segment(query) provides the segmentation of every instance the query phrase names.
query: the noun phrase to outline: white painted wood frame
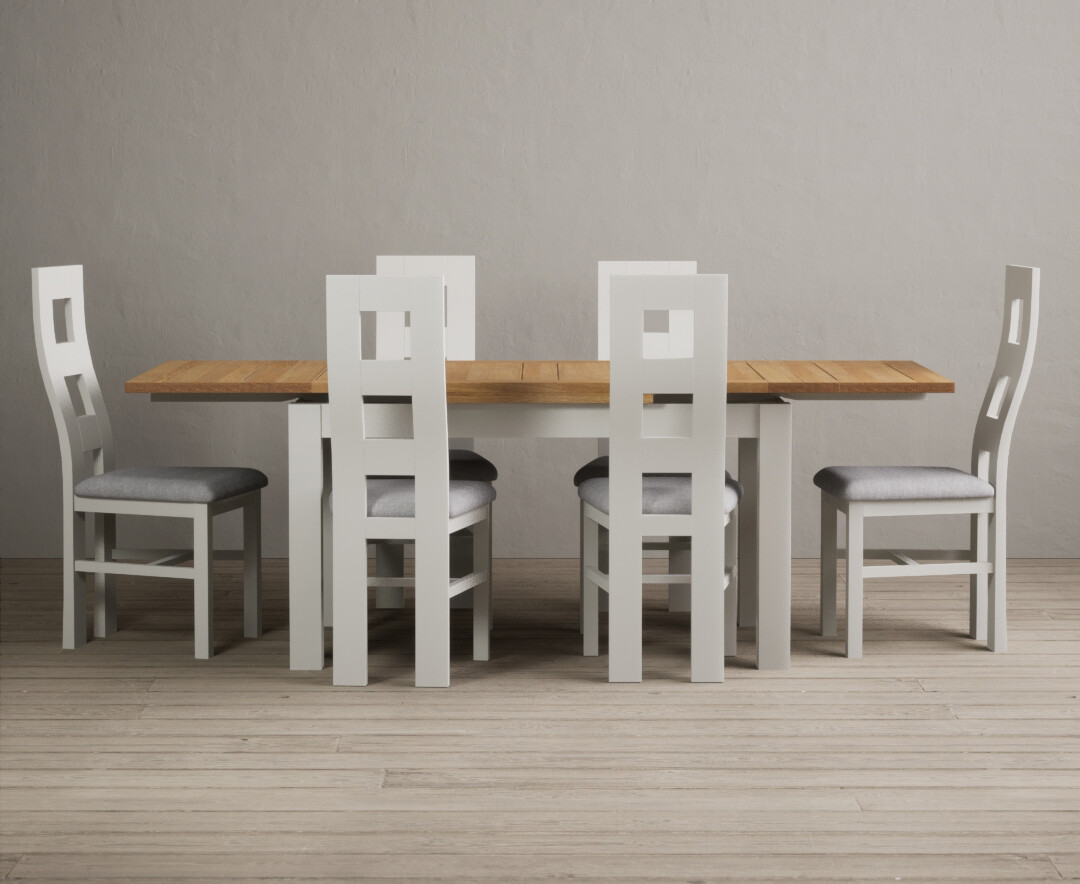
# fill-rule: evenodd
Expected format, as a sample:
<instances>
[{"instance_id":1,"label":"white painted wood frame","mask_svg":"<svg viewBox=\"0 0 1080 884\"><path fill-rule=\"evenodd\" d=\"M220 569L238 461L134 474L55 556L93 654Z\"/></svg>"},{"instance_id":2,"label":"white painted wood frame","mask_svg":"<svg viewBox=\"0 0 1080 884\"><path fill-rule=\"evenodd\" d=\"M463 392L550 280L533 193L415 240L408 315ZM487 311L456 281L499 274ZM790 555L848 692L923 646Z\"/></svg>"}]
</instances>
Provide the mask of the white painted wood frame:
<instances>
[{"instance_id":1,"label":"white painted wood frame","mask_svg":"<svg viewBox=\"0 0 1080 884\"><path fill-rule=\"evenodd\" d=\"M791 402L774 396L727 403L727 429L729 437L754 443L757 470L743 472L740 478L745 490L743 500L757 496L755 531L765 541L755 547L753 563L742 560L741 589L747 590L746 566L752 564L755 584L756 662L759 669L789 669L790 661ZM298 671L323 669L325 654L323 622L322 565L322 503L325 493L323 477L332 432L328 402L299 400L289 404L289 551L290 667ZM484 438L598 439L610 433L610 406L525 403L449 404L447 412L450 435ZM663 405L646 414L652 433L687 434L690 426L688 405ZM372 403L364 409L370 422L378 421L384 433L399 433L409 426L408 406Z\"/></svg>"},{"instance_id":2,"label":"white painted wood frame","mask_svg":"<svg viewBox=\"0 0 1080 884\"><path fill-rule=\"evenodd\" d=\"M969 630L971 638L986 641L990 651L1003 652L1007 649L1006 610L1006 503L1008 456L1017 417L1033 363L1039 315L1040 269L1011 265L1006 266L1004 318L996 362L975 427L970 472L994 486L993 498L858 501L846 502L821 492L821 630L824 637L837 635L836 607L838 542L837 513L846 516L847 604L846 654L854 659L862 656L863 587L865 579L936 575L970 575ZM864 519L893 516L931 516L967 514L971 522L971 545L966 550L899 550L863 548ZM864 559L893 559L890 565L864 565Z\"/></svg>"},{"instance_id":3,"label":"white painted wood frame","mask_svg":"<svg viewBox=\"0 0 1080 884\"><path fill-rule=\"evenodd\" d=\"M397 277L414 276L443 277L446 358L450 360L475 360L475 256L431 256L381 255L376 257L376 275ZM394 359L411 355L411 329L405 324L404 315L387 313L375 321L375 359ZM324 506L324 626L332 625L332 512ZM473 571L472 554L476 546L470 530L451 537L451 573L459 576ZM374 550L378 575L387 577L404 575L404 548L397 544L376 544ZM375 592L376 608L403 608L405 604L404 587L380 585ZM450 607L472 607L473 590L454 597ZM465 438L450 439L450 447L473 449L475 440ZM333 455L328 451L326 468L329 473L329 459ZM493 586L488 583L489 596L493 595ZM490 611L493 602L490 597L487 602ZM486 569L492 570L490 559Z\"/></svg>"},{"instance_id":4,"label":"white painted wood frame","mask_svg":"<svg viewBox=\"0 0 1080 884\"><path fill-rule=\"evenodd\" d=\"M404 577L368 574L368 541L414 542L416 551L415 612L416 686L444 687L449 685L449 604L452 596L477 586L486 599L490 572L486 567L453 579L450 572L450 534L490 519L490 504L455 518L449 518L449 476L442 277L328 276L326 301L328 377L334 427L336 453L331 464L334 493L333 560L334 685L366 685L368 587L402 587ZM362 315L375 313L377 326L385 314L408 314L412 350L408 357L401 351L387 359L364 359L361 351ZM377 517L367 515L367 480L377 476L414 477L415 517ZM370 419L372 401L408 397L403 421L391 429ZM487 658L488 605L477 605L474 623L474 657ZM487 526L478 527L477 552L486 555Z\"/></svg>"},{"instance_id":5,"label":"white painted wood frame","mask_svg":"<svg viewBox=\"0 0 1080 884\"><path fill-rule=\"evenodd\" d=\"M686 260L637 260L633 261L598 261L597 313L597 359L610 360L610 282L612 275L691 275L697 273L697 262ZM667 329L662 331L646 330L644 334L645 353L649 356L684 356L692 352L692 325L688 311L669 311L666 317ZM669 611L690 611L690 586L683 584L669 584ZM689 567L689 558L684 545L666 550L669 564L669 573L685 573ZM608 454L608 439L598 439L598 455ZM579 585L583 603L584 583L583 570L580 570ZM600 599L600 610L606 610L606 595ZM584 544L584 527L581 526L581 543Z\"/></svg>"},{"instance_id":6,"label":"white painted wood frame","mask_svg":"<svg viewBox=\"0 0 1080 884\"><path fill-rule=\"evenodd\" d=\"M586 523L585 632L590 645L596 644L597 594L601 588L609 593L609 680L641 681L642 582L687 583L691 586L691 681L723 681L725 635L725 492L727 276L661 276L629 275L611 277L611 446L608 515L586 504L581 508ZM692 515L642 514L642 476L647 473L690 473L692 480ZM642 550L649 537L690 538L690 568L688 574L642 575ZM653 434L644 415L656 406L643 404L644 394L692 395L687 435ZM692 349L670 347L646 330L648 315L676 310L693 335ZM596 525L609 530L608 574L598 570Z\"/></svg>"},{"instance_id":7,"label":"white painted wood frame","mask_svg":"<svg viewBox=\"0 0 1080 884\"><path fill-rule=\"evenodd\" d=\"M72 265L32 269L33 320L39 365L59 435L62 468L63 520L63 612L62 647L69 650L87 643L85 617L87 588L85 574L95 575L94 637L106 637L117 630L115 575L192 579L195 611L195 657L208 660L214 653L212 568L215 555L232 557L232 551L214 551L212 535L213 516L240 508L244 515L244 636L252 639L261 636L261 494L259 489L209 504L177 503L77 497L73 489L82 479L113 470L115 462L114 440L104 400L91 357L85 321L83 266ZM180 518L193 522L192 550L150 550L116 549L116 515Z\"/></svg>"}]
</instances>

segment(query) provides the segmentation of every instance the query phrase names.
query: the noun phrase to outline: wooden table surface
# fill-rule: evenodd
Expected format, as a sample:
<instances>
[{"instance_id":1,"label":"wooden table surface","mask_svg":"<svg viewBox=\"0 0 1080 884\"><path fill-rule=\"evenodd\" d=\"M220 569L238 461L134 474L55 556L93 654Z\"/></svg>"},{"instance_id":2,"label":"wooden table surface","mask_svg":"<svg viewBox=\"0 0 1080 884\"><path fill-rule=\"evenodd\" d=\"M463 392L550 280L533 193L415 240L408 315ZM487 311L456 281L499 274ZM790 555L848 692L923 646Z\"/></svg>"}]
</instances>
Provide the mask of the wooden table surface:
<instances>
[{"instance_id":1,"label":"wooden table surface","mask_svg":"<svg viewBox=\"0 0 1080 884\"><path fill-rule=\"evenodd\" d=\"M728 377L729 393L769 395L817 394L913 394L954 392L954 382L915 362L903 360L840 361L832 360L768 361L729 361ZM609 392L609 364L605 361L451 361L447 362L447 398L450 403L531 403L606 404ZM169 360L126 382L125 392L173 395L325 395L328 391L325 360Z\"/></svg>"}]
</instances>

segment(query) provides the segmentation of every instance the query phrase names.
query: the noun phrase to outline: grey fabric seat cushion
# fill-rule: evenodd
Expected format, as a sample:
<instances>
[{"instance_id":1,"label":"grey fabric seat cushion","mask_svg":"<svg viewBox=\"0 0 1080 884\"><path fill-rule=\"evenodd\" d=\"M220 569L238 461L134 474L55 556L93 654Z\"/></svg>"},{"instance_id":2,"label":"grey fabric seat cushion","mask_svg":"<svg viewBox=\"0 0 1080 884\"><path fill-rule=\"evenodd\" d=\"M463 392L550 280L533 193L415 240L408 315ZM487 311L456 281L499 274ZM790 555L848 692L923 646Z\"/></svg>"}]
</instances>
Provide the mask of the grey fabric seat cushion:
<instances>
[{"instance_id":1,"label":"grey fabric seat cushion","mask_svg":"<svg viewBox=\"0 0 1080 884\"><path fill-rule=\"evenodd\" d=\"M267 476L256 469L233 467L135 467L115 470L85 478L74 487L75 496L84 498L132 500L160 502L209 504L268 486Z\"/></svg>"},{"instance_id":2,"label":"grey fabric seat cushion","mask_svg":"<svg viewBox=\"0 0 1080 884\"><path fill-rule=\"evenodd\" d=\"M389 478L368 478L367 483L367 515L373 517L415 517L415 480L410 477ZM473 511L489 504L496 499L496 491L491 483L485 481L449 480L449 517L453 518ZM329 508L333 511L333 493L329 498Z\"/></svg>"},{"instance_id":3,"label":"grey fabric seat cushion","mask_svg":"<svg viewBox=\"0 0 1080 884\"><path fill-rule=\"evenodd\" d=\"M666 514L675 515L691 513L691 478L687 475L658 475L642 477L642 513L647 514ZM609 513L609 478L603 477L587 479L578 486L579 498L604 513ZM733 511L741 498L743 490L740 484L729 476L726 481L724 507L726 513Z\"/></svg>"},{"instance_id":4,"label":"grey fabric seat cushion","mask_svg":"<svg viewBox=\"0 0 1080 884\"><path fill-rule=\"evenodd\" d=\"M464 480L494 482L498 477L498 471L493 463L476 452L465 449L450 449L449 453L450 465L450 480Z\"/></svg>"},{"instance_id":5,"label":"grey fabric seat cushion","mask_svg":"<svg viewBox=\"0 0 1080 884\"><path fill-rule=\"evenodd\" d=\"M600 455L579 469L574 476L574 484L577 488L585 481L595 478L609 478L609 455ZM738 490L739 500L743 493L742 486L731 476L730 472L725 472L727 482L734 485ZM646 473L645 476L670 476L679 474Z\"/></svg>"},{"instance_id":6,"label":"grey fabric seat cushion","mask_svg":"<svg viewBox=\"0 0 1080 884\"><path fill-rule=\"evenodd\" d=\"M898 466L834 466L820 470L813 478L814 484L837 499L847 501L933 500L938 499L977 499L994 497L994 487L984 480L959 469L944 467Z\"/></svg>"},{"instance_id":7,"label":"grey fabric seat cushion","mask_svg":"<svg viewBox=\"0 0 1080 884\"><path fill-rule=\"evenodd\" d=\"M609 477L609 455L602 455L595 458L577 470L573 478L574 487L578 487L585 481L595 478L605 478Z\"/></svg>"}]
</instances>

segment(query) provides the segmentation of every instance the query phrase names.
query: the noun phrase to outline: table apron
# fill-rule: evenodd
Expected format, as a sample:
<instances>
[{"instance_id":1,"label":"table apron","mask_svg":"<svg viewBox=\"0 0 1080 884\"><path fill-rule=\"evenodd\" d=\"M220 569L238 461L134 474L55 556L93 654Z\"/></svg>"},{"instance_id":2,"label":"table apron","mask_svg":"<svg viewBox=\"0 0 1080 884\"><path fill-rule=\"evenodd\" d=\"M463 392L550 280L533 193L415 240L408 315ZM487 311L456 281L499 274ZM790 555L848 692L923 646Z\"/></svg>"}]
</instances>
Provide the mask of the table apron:
<instances>
[{"instance_id":1,"label":"table apron","mask_svg":"<svg viewBox=\"0 0 1080 884\"><path fill-rule=\"evenodd\" d=\"M448 431L451 438L550 438L587 439L608 438L610 422L608 405L516 404L450 404L448 408ZM411 438L411 407L406 404L378 404L365 405L365 428L370 438ZM683 404L647 405L643 412L643 423L648 434L660 436L689 436L691 428L691 406ZM781 399L767 402L730 403L727 408L727 435L731 438L758 438L760 431L760 408L772 405L785 405ZM330 408L328 403L298 403L290 407L320 407L322 437L331 438Z\"/></svg>"}]
</instances>

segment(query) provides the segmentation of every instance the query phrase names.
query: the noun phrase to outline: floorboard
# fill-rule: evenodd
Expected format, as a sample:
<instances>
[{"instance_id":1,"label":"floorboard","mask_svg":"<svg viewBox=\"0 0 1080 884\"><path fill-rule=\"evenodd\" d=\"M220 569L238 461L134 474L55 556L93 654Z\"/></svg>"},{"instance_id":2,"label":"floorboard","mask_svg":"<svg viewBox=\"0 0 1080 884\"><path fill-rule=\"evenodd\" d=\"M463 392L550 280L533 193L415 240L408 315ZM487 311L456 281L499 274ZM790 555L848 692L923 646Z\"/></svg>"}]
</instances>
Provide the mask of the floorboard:
<instances>
[{"instance_id":1,"label":"floorboard","mask_svg":"<svg viewBox=\"0 0 1080 884\"><path fill-rule=\"evenodd\" d=\"M1080 560L1017 560L1010 563L1010 653L995 656L967 637L967 583L946 578L868 582L863 660L846 660L840 640L817 636L817 561L798 560L793 564L792 669L759 673L752 666L752 630L740 630L740 647L722 685L689 684L689 616L666 613L662 589L646 588L642 685L607 685L605 657L580 657L575 560L497 560L496 626L490 663L472 662L469 613L453 612L452 687L444 691L412 688L412 612L372 611L370 687L333 688L330 674L288 671L287 564L265 562L265 637L242 638L242 579L236 563L220 563L215 580L216 657L194 660L190 588L174 581L120 580L120 633L70 653L60 650L60 574L57 560L6 559L0 562L0 878L56 880L487 880L665 881L1058 880L1080 876Z\"/></svg>"}]
</instances>

